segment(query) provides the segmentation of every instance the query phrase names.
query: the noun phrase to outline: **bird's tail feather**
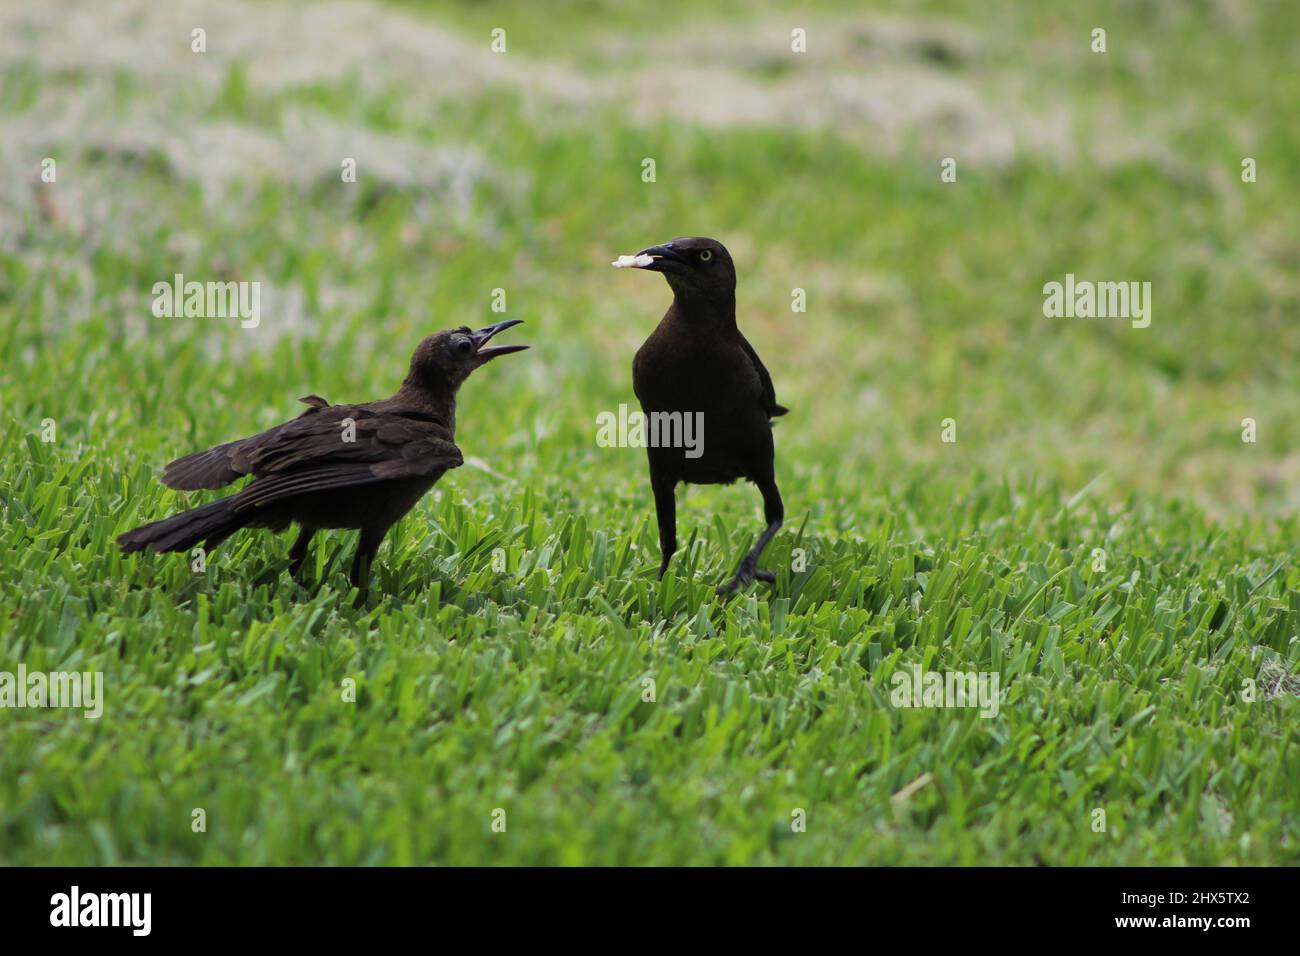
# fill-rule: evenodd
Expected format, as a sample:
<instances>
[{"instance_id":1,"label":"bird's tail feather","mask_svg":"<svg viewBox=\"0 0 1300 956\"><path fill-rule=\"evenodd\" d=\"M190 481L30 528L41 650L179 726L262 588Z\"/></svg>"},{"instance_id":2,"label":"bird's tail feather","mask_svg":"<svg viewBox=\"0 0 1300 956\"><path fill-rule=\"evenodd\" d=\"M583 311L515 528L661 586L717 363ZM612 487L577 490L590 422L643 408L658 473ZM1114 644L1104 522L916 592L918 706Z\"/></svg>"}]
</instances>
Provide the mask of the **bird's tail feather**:
<instances>
[{"instance_id":1,"label":"bird's tail feather","mask_svg":"<svg viewBox=\"0 0 1300 956\"><path fill-rule=\"evenodd\" d=\"M230 506L231 498L225 498L134 529L119 536L117 542L124 552L130 553L150 548L158 552L170 552L186 550L202 542L211 549L247 524L247 516L234 513Z\"/></svg>"}]
</instances>

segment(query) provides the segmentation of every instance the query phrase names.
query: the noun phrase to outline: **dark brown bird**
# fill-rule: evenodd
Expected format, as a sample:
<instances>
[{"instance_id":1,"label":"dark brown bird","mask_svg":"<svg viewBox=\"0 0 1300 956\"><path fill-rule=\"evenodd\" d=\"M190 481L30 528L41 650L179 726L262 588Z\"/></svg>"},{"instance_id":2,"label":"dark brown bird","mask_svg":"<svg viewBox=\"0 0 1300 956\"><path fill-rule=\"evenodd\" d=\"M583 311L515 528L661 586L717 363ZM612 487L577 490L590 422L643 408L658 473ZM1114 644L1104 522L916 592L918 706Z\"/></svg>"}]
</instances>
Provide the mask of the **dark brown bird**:
<instances>
[{"instance_id":1,"label":"dark brown bird","mask_svg":"<svg viewBox=\"0 0 1300 956\"><path fill-rule=\"evenodd\" d=\"M291 575L298 578L312 536L321 529L360 529L359 542L351 570L351 583L364 592L371 563L386 533L448 470L464 463L460 449L454 444L456 395L461 384L476 369L497 356L526 349L523 345L484 347L495 334L522 321L512 319L475 331L465 327L428 336L415 350L406 379L393 398L357 405L332 405L315 394L300 399L310 407L298 417L262 433L179 458L166 466L161 481L177 490L218 489L250 474L254 478L236 494L119 535L118 544L128 553L150 548L160 552L184 551L201 543L209 551L244 527L281 531L296 521L301 529L289 553Z\"/></svg>"},{"instance_id":2,"label":"dark brown bird","mask_svg":"<svg viewBox=\"0 0 1300 956\"><path fill-rule=\"evenodd\" d=\"M727 594L755 579L774 582L773 573L757 568L760 555L783 523L783 502L775 480L772 419L789 411L776 402L772 379L755 351L737 328L735 312L736 273L728 250L714 239L681 238L642 250L632 259L617 262L664 274L674 294L673 302L652 334L637 352L633 365L633 388L647 417L659 412L703 415L704 434L698 450L681 447L648 447L649 469L659 528L662 577L676 548L675 488L678 482L701 484L728 484L741 477L757 485L763 497L766 527L751 550L742 559L732 579L718 588L718 594Z\"/></svg>"}]
</instances>

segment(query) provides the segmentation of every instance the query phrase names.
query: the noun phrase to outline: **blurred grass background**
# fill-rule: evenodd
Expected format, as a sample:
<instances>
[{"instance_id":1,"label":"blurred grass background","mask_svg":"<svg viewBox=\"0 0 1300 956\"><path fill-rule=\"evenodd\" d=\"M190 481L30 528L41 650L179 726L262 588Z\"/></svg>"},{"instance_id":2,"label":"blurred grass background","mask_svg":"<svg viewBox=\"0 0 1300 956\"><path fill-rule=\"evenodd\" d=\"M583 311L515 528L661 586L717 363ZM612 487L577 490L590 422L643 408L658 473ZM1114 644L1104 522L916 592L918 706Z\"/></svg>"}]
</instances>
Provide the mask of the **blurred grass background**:
<instances>
[{"instance_id":1,"label":"blurred grass background","mask_svg":"<svg viewBox=\"0 0 1300 956\"><path fill-rule=\"evenodd\" d=\"M573 775L581 798L606 807L625 737L616 718L588 737L608 703L586 681L649 666L617 645L630 641L679 678L732 754L762 752L724 767L709 745L662 778L709 802L713 771L742 789L792 738L753 743L770 714L722 716L775 659L771 615L792 614L791 685L770 695L789 701L812 668L835 683L846 721L791 774L845 773L830 816L846 828L790 849L742 836L741 819L665 807L635 840L612 808L599 841L574 820L502 861L1024 861L1073 859L1068 824L1046 815L1057 791L1104 786L1070 762L1120 760L1095 740L1039 779L1023 812L982 786L974 751L920 723L858 777L832 738L875 713L859 686L924 648L985 668L1003 639L1044 651L1052 625L1083 636L1126 620L1115 639L1172 633L1171 656L1125 677L1147 687L1215 660L1256 673L1260 646L1295 664L1296 572L1289 568L1300 466L1296 409L1298 164L1296 10L1286 2L926 3L603 3L182 3L8 5L0 10L0 436L3 440L5 663L113 661L112 694L132 694L118 725L3 715L7 796L0 859L86 861L86 833L96 860L469 862L487 851L475 840L396 834L429 816L429 792L506 773L523 794ZM168 458L282 421L308 391L349 402L388 395L421 336L448 326L487 324L496 287L533 351L479 373L462 392L459 443L474 463L450 475L381 552L371 606L351 612L333 554L352 540L333 534L314 552L327 588L307 601L276 579L286 544L264 536L231 543L208 580L195 581L179 559L120 559L111 536L180 503L151 480ZM778 426L778 470L790 517L772 566L802 542L821 555L823 579L788 575L772 609L767 591L723 611L706 597L758 523L753 489L693 489L680 500L684 578L653 588L655 544L642 453L596 447L595 415L632 401L630 359L669 301L660 279L611 271L614 256L688 233L722 239L738 262L740 321L794 412ZM1111 861L1276 860L1295 852L1282 778L1244 772L1217 710L1190 697L1136 747L1168 747L1179 810L1121 761L1149 837L1112 848ZM261 281L263 322L153 318L150 287L178 272L190 279ZM1042 285L1072 272L1081 279L1151 281L1153 323L1042 317ZM923 641L919 592L946 561L987 586L968 606L1017 611L958 654L944 625ZM372 715L366 775L342 758L351 724L325 716L341 675L382 674L395 667L417 681ZM506 739L479 738L447 702L442 732L412 702L500 670L509 645L521 661L480 716L529 739L523 772ZM1045 593L1043 634L1019 606L1101 545L1114 550L1139 614L1115 619L1105 592ZM883 799L933 765L932 744L959 777L899 834ZM194 846L184 813L164 827L152 818L217 782L226 813L245 829ZM1234 783L1235 824L1204 808L1206 754L1177 756L1190 721ZM694 641L734 627L722 680L691 668ZM363 792L383 808L365 847L337 843ZM1259 765L1283 775L1295 743L1266 734L1245 720ZM860 639L861 671L837 672L821 651ZM493 546L507 547L518 580L496 581L481 568ZM568 716L520 730L501 714L536 707ZM286 707L305 720L300 749L274 738ZM290 824L294 800L326 787L316 813ZM265 770L265 788L228 780L247 761ZM699 827L720 851L669 846ZM834 606L873 613L818 629ZM808 53L790 53L792 28L807 29ZM1100 665L1080 643L1076 679ZM38 182L42 158L57 160L57 183ZM358 183L340 182L342 158L358 160ZM942 158L957 159L958 182L940 183ZM862 808L885 815L859 841ZM1092 28L1107 29L1107 53L1090 52ZM1240 181L1242 158L1258 161L1258 183ZM58 423L54 446L37 441L43 419ZM207 53L190 52L192 28L207 30ZM757 798L783 807L788 781ZM791 289L807 290L807 312L791 312ZM959 441L940 442L941 420L952 417ZM1245 417L1258 422L1258 443L1241 442ZM1214 664L1223 694L1240 675ZM506 53L490 51L492 29L506 30ZM643 158L656 160L657 182L641 181ZM1042 838L1012 840L1037 819ZM88 761L99 784L75 783Z\"/></svg>"}]
</instances>

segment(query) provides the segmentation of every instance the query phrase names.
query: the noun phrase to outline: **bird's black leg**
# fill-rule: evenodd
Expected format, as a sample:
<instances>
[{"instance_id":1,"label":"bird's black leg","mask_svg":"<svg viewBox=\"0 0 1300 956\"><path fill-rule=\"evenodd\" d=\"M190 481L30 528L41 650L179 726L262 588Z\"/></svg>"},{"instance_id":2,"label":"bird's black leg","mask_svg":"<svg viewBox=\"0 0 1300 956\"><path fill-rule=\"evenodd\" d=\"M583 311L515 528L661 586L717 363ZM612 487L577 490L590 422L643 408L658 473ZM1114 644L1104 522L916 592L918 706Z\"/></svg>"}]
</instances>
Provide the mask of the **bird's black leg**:
<instances>
[{"instance_id":1,"label":"bird's black leg","mask_svg":"<svg viewBox=\"0 0 1300 956\"><path fill-rule=\"evenodd\" d=\"M652 476L652 485L655 501L661 552L661 560L658 576L661 580L677 547L675 513L675 481Z\"/></svg>"},{"instance_id":2,"label":"bird's black leg","mask_svg":"<svg viewBox=\"0 0 1300 956\"><path fill-rule=\"evenodd\" d=\"M292 577L301 584L300 573L307 557L308 545L315 532L313 528L302 526L296 539L289 552L289 572Z\"/></svg>"},{"instance_id":3,"label":"bird's black leg","mask_svg":"<svg viewBox=\"0 0 1300 956\"><path fill-rule=\"evenodd\" d=\"M361 529L360 536L350 575L351 583L363 594L367 591L371 565L386 532L387 528L366 527Z\"/></svg>"},{"instance_id":4,"label":"bird's black leg","mask_svg":"<svg viewBox=\"0 0 1300 956\"><path fill-rule=\"evenodd\" d=\"M772 572L759 569L757 563L764 549L782 526L784 513L782 500L774 479L768 478L758 483L764 499L765 516L767 526L755 545L744 557L731 581L717 588L718 595L728 594L756 579L771 583L775 581L775 576Z\"/></svg>"}]
</instances>

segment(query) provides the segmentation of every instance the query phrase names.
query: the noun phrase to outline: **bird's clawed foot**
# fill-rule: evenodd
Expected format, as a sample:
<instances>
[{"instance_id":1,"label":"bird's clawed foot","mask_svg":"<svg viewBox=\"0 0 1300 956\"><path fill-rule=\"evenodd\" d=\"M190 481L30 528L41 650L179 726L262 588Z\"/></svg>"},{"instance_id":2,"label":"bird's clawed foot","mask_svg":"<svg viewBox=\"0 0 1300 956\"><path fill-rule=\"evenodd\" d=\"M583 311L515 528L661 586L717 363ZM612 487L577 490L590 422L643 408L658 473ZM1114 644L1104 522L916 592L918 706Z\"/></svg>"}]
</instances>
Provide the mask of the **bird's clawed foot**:
<instances>
[{"instance_id":1,"label":"bird's clawed foot","mask_svg":"<svg viewBox=\"0 0 1300 956\"><path fill-rule=\"evenodd\" d=\"M776 577L774 573L757 567L757 559L748 557L742 561L731 581L717 587L716 592L719 597L727 596L755 580L771 583L775 583Z\"/></svg>"}]
</instances>

